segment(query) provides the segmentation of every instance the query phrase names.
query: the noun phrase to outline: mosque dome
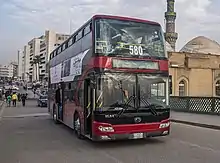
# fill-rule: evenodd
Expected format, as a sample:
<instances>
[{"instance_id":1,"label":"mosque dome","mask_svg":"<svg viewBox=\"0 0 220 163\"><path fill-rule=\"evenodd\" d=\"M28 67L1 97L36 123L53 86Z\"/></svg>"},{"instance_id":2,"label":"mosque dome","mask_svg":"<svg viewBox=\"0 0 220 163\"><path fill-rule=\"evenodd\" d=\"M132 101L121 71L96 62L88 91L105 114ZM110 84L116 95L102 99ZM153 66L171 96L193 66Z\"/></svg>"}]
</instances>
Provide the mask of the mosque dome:
<instances>
[{"instance_id":1,"label":"mosque dome","mask_svg":"<svg viewBox=\"0 0 220 163\"><path fill-rule=\"evenodd\" d=\"M194 38L185 45L180 51L181 52L197 53L210 54L215 54L220 55L220 45L215 41L203 36L199 36L195 38Z\"/></svg>"}]
</instances>

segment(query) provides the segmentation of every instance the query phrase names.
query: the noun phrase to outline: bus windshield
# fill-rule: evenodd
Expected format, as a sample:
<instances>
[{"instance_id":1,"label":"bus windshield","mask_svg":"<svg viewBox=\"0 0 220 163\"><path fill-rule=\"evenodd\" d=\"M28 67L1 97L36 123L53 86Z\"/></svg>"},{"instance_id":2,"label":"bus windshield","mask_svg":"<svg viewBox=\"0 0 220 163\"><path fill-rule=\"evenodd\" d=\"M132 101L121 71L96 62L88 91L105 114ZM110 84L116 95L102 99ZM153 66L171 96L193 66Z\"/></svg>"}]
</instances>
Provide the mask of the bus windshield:
<instances>
[{"instance_id":1,"label":"bus windshield","mask_svg":"<svg viewBox=\"0 0 220 163\"><path fill-rule=\"evenodd\" d=\"M160 25L156 25L148 23L143 23L124 20L106 19L97 19L95 25L95 52L100 55L109 56L115 56L117 55L122 56L126 56L139 55L148 56L165 57L164 40L162 29Z\"/></svg>"},{"instance_id":2,"label":"bus windshield","mask_svg":"<svg viewBox=\"0 0 220 163\"><path fill-rule=\"evenodd\" d=\"M167 99L168 92L168 88L167 90L168 84L168 78L161 77L159 76L155 76L151 75L151 76L142 75L138 75L138 83L140 87L140 97L145 99L150 103L157 104L161 105L161 103L168 105L168 97ZM141 102L141 107L144 106L143 102L142 104Z\"/></svg>"},{"instance_id":3,"label":"bus windshield","mask_svg":"<svg viewBox=\"0 0 220 163\"><path fill-rule=\"evenodd\" d=\"M155 104L164 106L168 104L167 101L168 100L166 94L168 93L166 88L168 80L168 79L156 76L142 75L129 74L123 73L107 73L103 75L98 79L97 88L97 97L96 101L100 104L97 106L103 110L108 110L108 108L122 104L122 105L126 103L130 98L134 96L137 97L138 95L137 90L136 92L138 85L140 88L140 92L139 96L150 104ZM129 104L130 108L131 109L135 109L135 105L134 100L131 100ZM140 106L138 107L145 107L146 103L140 102Z\"/></svg>"}]
</instances>

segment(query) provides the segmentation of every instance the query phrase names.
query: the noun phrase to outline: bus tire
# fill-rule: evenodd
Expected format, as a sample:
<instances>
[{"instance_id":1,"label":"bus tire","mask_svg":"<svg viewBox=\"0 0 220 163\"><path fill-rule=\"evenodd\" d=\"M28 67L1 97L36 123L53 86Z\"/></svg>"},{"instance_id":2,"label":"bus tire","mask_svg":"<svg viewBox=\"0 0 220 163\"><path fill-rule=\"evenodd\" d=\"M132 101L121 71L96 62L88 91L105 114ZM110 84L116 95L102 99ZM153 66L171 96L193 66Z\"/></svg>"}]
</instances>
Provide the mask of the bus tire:
<instances>
[{"instance_id":1,"label":"bus tire","mask_svg":"<svg viewBox=\"0 0 220 163\"><path fill-rule=\"evenodd\" d=\"M53 109L53 113L52 117L55 124L59 124L58 115L57 116L58 111L59 110L55 108L57 108L54 104Z\"/></svg>"},{"instance_id":2,"label":"bus tire","mask_svg":"<svg viewBox=\"0 0 220 163\"><path fill-rule=\"evenodd\" d=\"M76 135L79 139L82 139L81 130L81 124L80 120L79 115L80 114L76 113L74 115L74 131Z\"/></svg>"}]
</instances>

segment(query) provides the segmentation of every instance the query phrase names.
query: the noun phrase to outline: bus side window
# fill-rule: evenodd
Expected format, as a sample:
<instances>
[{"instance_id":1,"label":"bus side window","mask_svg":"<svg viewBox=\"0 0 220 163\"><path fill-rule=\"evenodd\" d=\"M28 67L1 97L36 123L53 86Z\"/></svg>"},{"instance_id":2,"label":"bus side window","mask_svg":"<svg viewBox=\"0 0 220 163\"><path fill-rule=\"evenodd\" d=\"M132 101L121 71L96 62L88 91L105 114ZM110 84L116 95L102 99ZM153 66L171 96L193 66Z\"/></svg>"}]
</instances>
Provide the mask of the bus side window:
<instances>
[{"instance_id":1,"label":"bus side window","mask_svg":"<svg viewBox=\"0 0 220 163\"><path fill-rule=\"evenodd\" d=\"M83 31L84 36L91 32L91 23L85 27Z\"/></svg>"},{"instance_id":2,"label":"bus side window","mask_svg":"<svg viewBox=\"0 0 220 163\"><path fill-rule=\"evenodd\" d=\"M76 36L76 42L82 38L82 31L79 31L77 35Z\"/></svg>"},{"instance_id":3,"label":"bus side window","mask_svg":"<svg viewBox=\"0 0 220 163\"><path fill-rule=\"evenodd\" d=\"M71 93L70 97L71 95L71 99L74 103L76 100L75 99L76 89L77 83L76 82L72 82L71 85Z\"/></svg>"},{"instance_id":4,"label":"bus side window","mask_svg":"<svg viewBox=\"0 0 220 163\"><path fill-rule=\"evenodd\" d=\"M84 102L83 98L84 86L84 81L82 81L81 87L78 91L78 99L80 104L78 105L83 106L83 100Z\"/></svg>"},{"instance_id":5,"label":"bus side window","mask_svg":"<svg viewBox=\"0 0 220 163\"><path fill-rule=\"evenodd\" d=\"M71 101L72 101L71 92L71 83L68 83L66 87L67 95L68 100Z\"/></svg>"},{"instance_id":6,"label":"bus side window","mask_svg":"<svg viewBox=\"0 0 220 163\"><path fill-rule=\"evenodd\" d=\"M64 100L65 102L70 100L69 99L68 93L69 95L68 83L66 83L64 87Z\"/></svg>"}]
</instances>

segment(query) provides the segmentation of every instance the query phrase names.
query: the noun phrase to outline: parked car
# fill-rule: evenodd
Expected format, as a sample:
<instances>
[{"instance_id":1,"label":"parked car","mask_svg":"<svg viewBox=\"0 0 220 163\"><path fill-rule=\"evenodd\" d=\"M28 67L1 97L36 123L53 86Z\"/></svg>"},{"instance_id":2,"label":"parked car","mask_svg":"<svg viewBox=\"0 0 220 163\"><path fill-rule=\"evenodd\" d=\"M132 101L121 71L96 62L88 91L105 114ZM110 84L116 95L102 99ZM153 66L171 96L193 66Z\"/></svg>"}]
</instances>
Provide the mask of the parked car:
<instances>
[{"instance_id":1,"label":"parked car","mask_svg":"<svg viewBox=\"0 0 220 163\"><path fill-rule=\"evenodd\" d=\"M47 107L47 105L48 99L46 95L40 95L37 102L39 107Z\"/></svg>"}]
</instances>

